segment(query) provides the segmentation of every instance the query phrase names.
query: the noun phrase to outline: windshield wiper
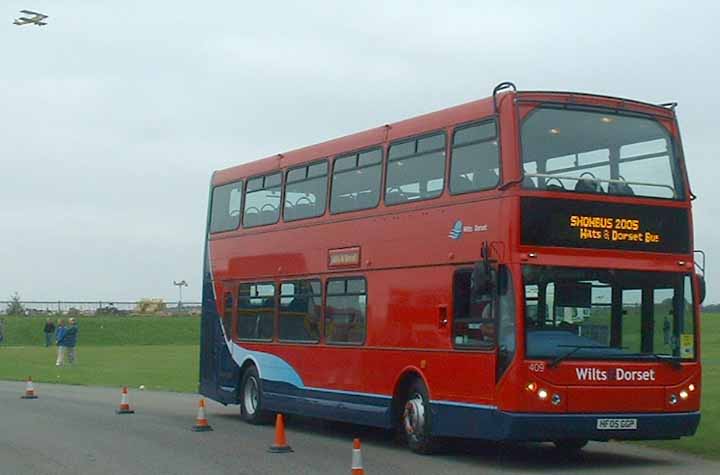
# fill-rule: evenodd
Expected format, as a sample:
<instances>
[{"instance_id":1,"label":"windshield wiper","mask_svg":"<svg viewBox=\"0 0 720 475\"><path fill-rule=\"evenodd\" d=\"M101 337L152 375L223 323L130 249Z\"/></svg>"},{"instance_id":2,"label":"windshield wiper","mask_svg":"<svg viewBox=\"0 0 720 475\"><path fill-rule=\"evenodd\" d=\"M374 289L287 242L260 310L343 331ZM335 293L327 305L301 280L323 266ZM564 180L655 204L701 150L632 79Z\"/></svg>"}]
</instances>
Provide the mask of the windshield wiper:
<instances>
[{"instance_id":1,"label":"windshield wiper","mask_svg":"<svg viewBox=\"0 0 720 475\"><path fill-rule=\"evenodd\" d=\"M675 369L681 369L682 367L681 362L681 358L669 355L660 354L654 353L639 353L630 356L641 356L654 358L656 360L667 363Z\"/></svg>"},{"instance_id":2,"label":"windshield wiper","mask_svg":"<svg viewBox=\"0 0 720 475\"><path fill-rule=\"evenodd\" d=\"M562 348L573 348L569 352L558 356L550 362L549 367L554 368L562 361L569 357L578 351L584 349L592 349L597 348L608 349L612 347L610 347L599 345L557 345L557 347Z\"/></svg>"}]
</instances>

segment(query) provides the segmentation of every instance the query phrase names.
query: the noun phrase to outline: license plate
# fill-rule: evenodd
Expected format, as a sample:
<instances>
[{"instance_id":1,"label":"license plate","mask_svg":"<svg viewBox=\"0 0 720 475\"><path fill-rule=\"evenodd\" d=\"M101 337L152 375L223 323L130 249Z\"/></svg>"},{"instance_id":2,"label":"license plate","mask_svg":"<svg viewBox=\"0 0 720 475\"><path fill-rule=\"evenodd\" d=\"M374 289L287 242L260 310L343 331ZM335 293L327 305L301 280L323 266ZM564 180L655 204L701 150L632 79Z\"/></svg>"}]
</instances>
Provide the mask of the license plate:
<instances>
[{"instance_id":1,"label":"license plate","mask_svg":"<svg viewBox=\"0 0 720 475\"><path fill-rule=\"evenodd\" d=\"M637 419L633 418L601 418L597 419L596 428L599 430L637 430Z\"/></svg>"}]
</instances>

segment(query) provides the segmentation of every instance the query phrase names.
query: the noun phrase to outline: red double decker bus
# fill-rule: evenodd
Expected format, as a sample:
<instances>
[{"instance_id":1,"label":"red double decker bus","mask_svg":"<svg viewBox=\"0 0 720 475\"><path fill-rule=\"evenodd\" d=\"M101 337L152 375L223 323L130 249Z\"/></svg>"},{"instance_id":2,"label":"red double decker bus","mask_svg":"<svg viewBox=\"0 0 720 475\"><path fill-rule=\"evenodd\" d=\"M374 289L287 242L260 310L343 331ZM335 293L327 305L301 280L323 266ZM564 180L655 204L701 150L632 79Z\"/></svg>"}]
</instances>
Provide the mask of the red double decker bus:
<instances>
[{"instance_id":1,"label":"red double decker bus","mask_svg":"<svg viewBox=\"0 0 720 475\"><path fill-rule=\"evenodd\" d=\"M265 421L271 412L291 413L402 430L412 450L429 453L438 436L514 441L551 441L563 449L580 449L588 440L677 438L695 433L700 417L699 306L706 288L693 254L691 199L674 107L590 94L517 91L512 83L503 83L484 99L215 172L211 181L204 274L200 375L200 393L225 404L240 404L242 417L250 423Z\"/></svg>"}]
</instances>

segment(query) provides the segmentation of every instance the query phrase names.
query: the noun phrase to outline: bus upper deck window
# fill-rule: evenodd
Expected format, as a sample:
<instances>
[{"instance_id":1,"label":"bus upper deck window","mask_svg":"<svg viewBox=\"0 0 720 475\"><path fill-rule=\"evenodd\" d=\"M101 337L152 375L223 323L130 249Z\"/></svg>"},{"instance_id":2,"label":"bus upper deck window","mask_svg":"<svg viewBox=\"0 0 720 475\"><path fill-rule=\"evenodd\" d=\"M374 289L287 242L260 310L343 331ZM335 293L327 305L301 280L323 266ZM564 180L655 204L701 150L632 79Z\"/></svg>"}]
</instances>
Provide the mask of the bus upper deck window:
<instances>
[{"instance_id":1,"label":"bus upper deck window","mask_svg":"<svg viewBox=\"0 0 720 475\"><path fill-rule=\"evenodd\" d=\"M373 149L350 155L336 158L334 164L331 189L332 189L330 204L331 213L339 213L372 208L378 205L380 196L382 164L382 149Z\"/></svg>"},{"instance_id":2,"label":"bus upper deck window","mask_svg":"<svg viewBox=\"0 0 720 475\"><path fill-rule=\"evenodd\" d=\"M451 160L450 187L451 193L456 194L495 188L499 183L499 149L497 137L496 121L492 120L457 128L454 134Z\"/></svg>"},{"instance_id":3,"label":"bus upper deck window","mask_svg":"<svg viewBox=\"0 0 720 475\"><path fill-rule=\"evenodd\" d=\"M438 133L416 139L399 141L391 144L388 157L387 172L387 181L385 193L385 204L396 204L433 198L441 195L444 188L445 158L445 133Z\"/></svg>"},{"instance_id":4,"label":"bus upper deck window","mask_svg":"<svg viewBox=\"0 0 720 475\"><path fill-rule=\"evenodd\" d=\"M278 172L273 174L249 179L246 189L244 216L243 223L244 227L251 227L276 223L279 219L280 213L280 203L282 174Z\"/></svg>"},{"instance_id":5,"label":"bus upper deck window","mask_svg":"<svg viewBox=\"0 0 720 475\"><path fill-rule=\"evenodd\" d=\"M242 181L239 181L215 187L212 192L211 203L210 232L214 233L233 230L239 226L240 220L240 212L242 208Z\"/></svg>"},{"instance_id":6,"label":"bus upper deck window","mask_svg":"<svg viewBox=\"0 0 720 475\"><path fill-rule=\"evenodd\" d=\"M290 221L320 216L325 213L327 190L327 161L320 162L291 169L287 172L283 217L284 221Z\"/></svg>"}]
</instances>

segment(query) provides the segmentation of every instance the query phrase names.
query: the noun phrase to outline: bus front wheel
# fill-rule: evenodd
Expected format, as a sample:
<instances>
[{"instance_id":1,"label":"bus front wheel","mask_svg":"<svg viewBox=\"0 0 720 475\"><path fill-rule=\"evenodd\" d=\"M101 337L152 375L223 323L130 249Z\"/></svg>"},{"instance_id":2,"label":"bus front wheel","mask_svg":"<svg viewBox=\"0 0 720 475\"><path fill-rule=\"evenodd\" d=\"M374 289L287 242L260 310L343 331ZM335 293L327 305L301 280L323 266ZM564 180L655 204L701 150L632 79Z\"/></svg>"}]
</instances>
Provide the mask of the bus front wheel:
<instances>
[{"instance_id":1,"label":"bus front wheel","mask_svg":"<svg viewBox=\"0 0 720 475\"><path fill-rule=\"evenodd\" d=\"M243 375L240 393L241 411L241 415L244 420L252 424L261 424L266 423L271 419L270 415L262 409L261 384L257 369L253 365L245 371Z\"/></svg>"},{"instance_id":2,"label":"bus front wheel","mask_svg":"<svg viewBox=\"0 0 720 475\"><path fill-rule=\"evenodd\" d=\"M409 387L407 393L401 419L401 429L405 435L408 447L416 453L429 454L433 452L434 446L434 441L431 435L431 414L427 389L421 380L415 380Z\"/></svg>"}]
</instances>

